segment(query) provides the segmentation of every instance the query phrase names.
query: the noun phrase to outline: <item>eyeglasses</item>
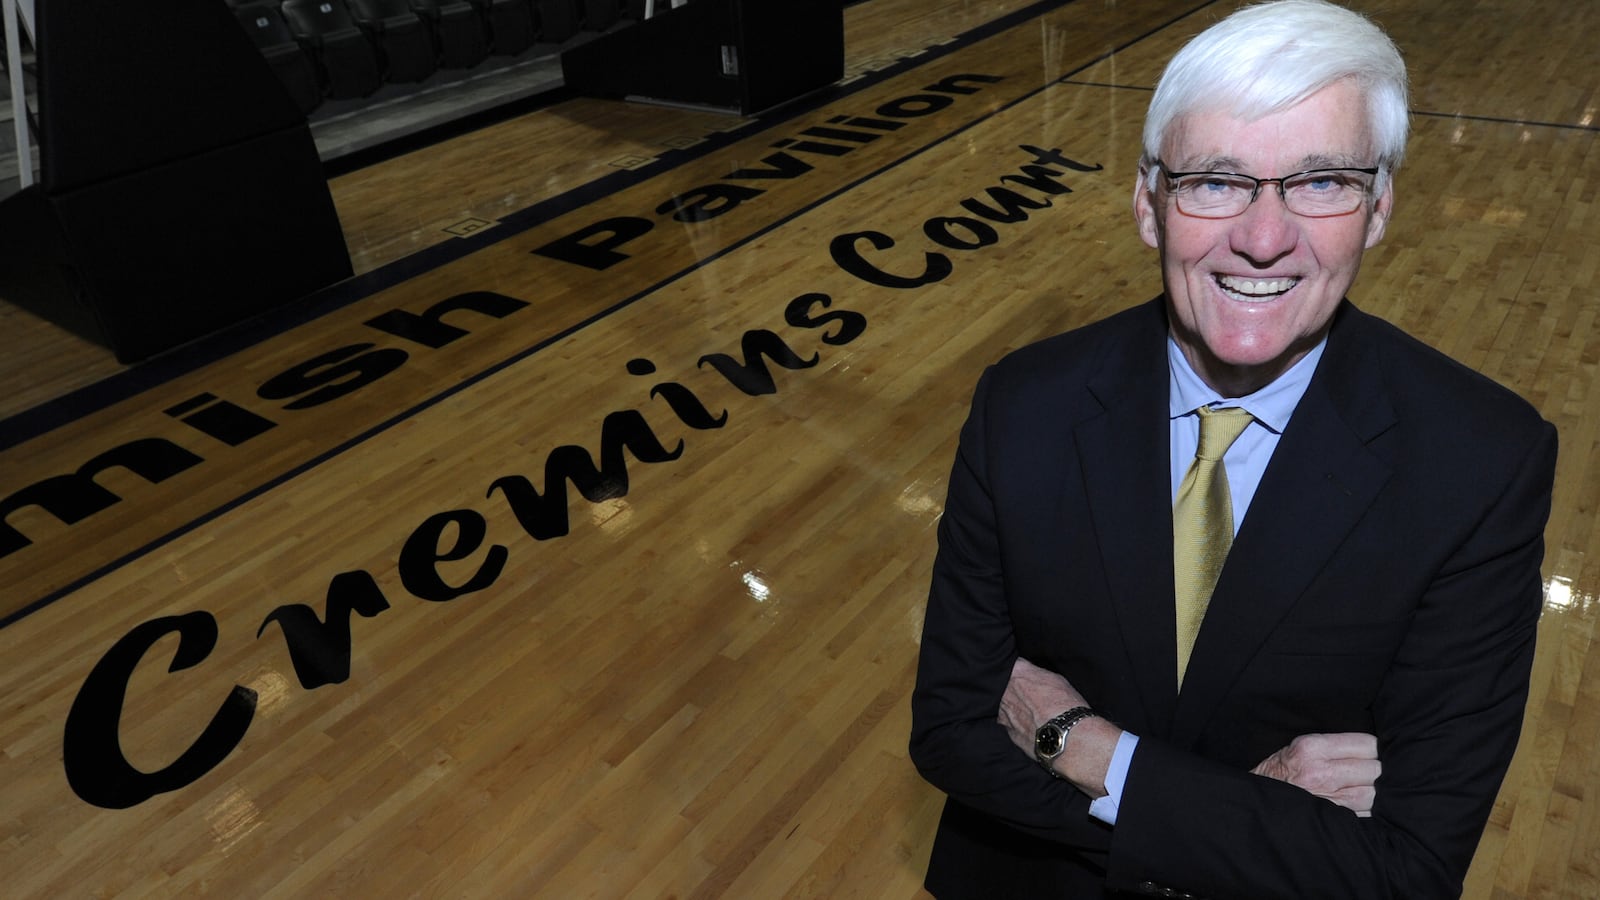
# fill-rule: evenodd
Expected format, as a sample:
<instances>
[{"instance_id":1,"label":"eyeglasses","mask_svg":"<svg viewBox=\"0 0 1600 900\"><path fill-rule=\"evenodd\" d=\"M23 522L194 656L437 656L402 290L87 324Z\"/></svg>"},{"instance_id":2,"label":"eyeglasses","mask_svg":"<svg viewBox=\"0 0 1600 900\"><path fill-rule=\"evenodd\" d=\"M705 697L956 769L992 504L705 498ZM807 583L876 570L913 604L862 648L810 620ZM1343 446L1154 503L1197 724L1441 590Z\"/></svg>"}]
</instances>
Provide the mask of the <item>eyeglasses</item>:
<instances>
[{"instance_id":1,"label":"eyeglasses","mask_svg":"<svg viewBox=\"0 0 1600 900\"><path fill-rule=\"evenodd\" d=\"M1170 170L1162 161L1156 159L1155 163L1166 174L1169 191L1175 198L1179 211L1190 216L1219 219L1239 216L1255 201L1264 185L1274 184L1286 208L1292 213L1307 217L1327 217L1354 213L1371 194L1380 168L1330 168L1310 170L1276 178L1257 178L1242 174L1222 172L1178 172Z\"/></svg>"}]
</instances>

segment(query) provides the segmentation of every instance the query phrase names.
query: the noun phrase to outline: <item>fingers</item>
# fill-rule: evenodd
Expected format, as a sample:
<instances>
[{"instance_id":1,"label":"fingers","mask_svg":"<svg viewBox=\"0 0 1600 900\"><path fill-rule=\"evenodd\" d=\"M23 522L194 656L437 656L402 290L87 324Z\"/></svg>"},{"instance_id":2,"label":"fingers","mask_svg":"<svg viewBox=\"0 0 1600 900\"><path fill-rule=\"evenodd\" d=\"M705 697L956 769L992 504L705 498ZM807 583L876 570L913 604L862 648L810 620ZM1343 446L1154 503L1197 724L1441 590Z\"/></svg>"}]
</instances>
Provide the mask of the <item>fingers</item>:
<instances>
[{"instance_id":1,"label":"fingers","mask_svg":"<svg viewBox=\"0 0 1600 900\"><path fill-rule=\"evenodd\" d=\"M1342 790L1331 795L1319 795L1355 813L1357 817L1366 818L1370 817L1372 809L1376 796L1376 790L1369 787Z\"/></svg>"},{"instance_id":2,"label":"fingers","mask_svg":"<svg viewBox=\"0 0 1600 900\"><path fill-rule=\"evenodd\" d=\"M1251 771L1254 774L1282 781L1291 781L1291 774L1284 760L1288 748L1284 748L1270 755L1255 766Z\"/></svg>"},{"instance_id":3,"label":"fingers","mask_svg":"<svg viewBox=\"0 0 1600 900\"><path fill-rule=\"evenodd\" d=\"M1378 759L1377 739L1375 735L1363 733L1307 734L1296 740L1309 740L1319 745L1320 755L1326 758L1367 759Z\"/></svg>"},{"instance_id":4,"label":"fingers","mask_svg":"<svg viewBox=\"0 0 1600 900\"><path fill-rule=\"evenodd\" d=\"M1022 704L1045 712L1044 719L1078 705L1083 705L1083 698L1064 677L1035 665L1025 659L1019 658L1015 663L1005 691L1006 696Z\"/></svg>"},{"instance_id":5,"label":"fingers","mask_svg":"<svg viewBox=\"0 0 1600 900\"><path fill-rule=\"evenodd\" d=\"M1364 733L1351 732L1347 733L1320 733L1306 734L1295 738L1285 749L1291 757L1309 760L1350 759L1378 759L1378 749L1375 735Z\"/></svg>"},{"instance_id":6,"label":"fingers","mask_svg":"<svg viewBox=\"0 0 1600 900\"><path fill-rule=\"evenodd\" d=\"M1019 656L1013 665L1012 676L1013 681L1019 678L1029 678L1041 676L1049 676L1053 674L1024 658Z\"/></svg>"},{"instance_id":7,"label":"fingers","mask_svg":"<svg viewBox=\"0 0 1600 900\"><path fill-rule=\"evenodd\" d=\"M1019 657L1014 664L1011 675L1001 699L997 720L1006 730L1013 743L1031 754L1035 730L1052 717L1084 703L1083 699L1065 678Z\"/></svg>"},{"instance_id":8,"label":"fingers","mask_svg":"<svg viewBox=\"0 0 1600 900\"><path fill-rule=\"evenodd\" d=\"M1360 817L1370 817L1376 794L1376 783L1382 772L1375 736L1363 733L1304 734L1265 759L1251 771L1255 774L1287 782L1353 811Z\"/></svg>"},{"instance_id":9,"label":"fingers","mask_svg":"<svg viewBox=\"0 0 1600 900\"><path fill-rule=\"evenodd\" d=\"M1278 753L1291 771L1318 767L1334 761L1371 761L1375 763L1378 759L1376 736L1363 733L1335 733L1331 734L1308 734L1297 737L1285 748Z\"/></svg>"},{"instance_id":10,"label":"fingers","mask_svg":"<svg viewBox=\"0 0 1600 900\"><path fill-rule=\"evenodd\" d=\"M1373 759L1344 759L1340 760L1324 760L1317 765L1301 768L1290 782L1316 795L1331 798L1346 790L1362 790L1374 788L1381 771L1381 763Z\"/></svg>"}]
</instances>

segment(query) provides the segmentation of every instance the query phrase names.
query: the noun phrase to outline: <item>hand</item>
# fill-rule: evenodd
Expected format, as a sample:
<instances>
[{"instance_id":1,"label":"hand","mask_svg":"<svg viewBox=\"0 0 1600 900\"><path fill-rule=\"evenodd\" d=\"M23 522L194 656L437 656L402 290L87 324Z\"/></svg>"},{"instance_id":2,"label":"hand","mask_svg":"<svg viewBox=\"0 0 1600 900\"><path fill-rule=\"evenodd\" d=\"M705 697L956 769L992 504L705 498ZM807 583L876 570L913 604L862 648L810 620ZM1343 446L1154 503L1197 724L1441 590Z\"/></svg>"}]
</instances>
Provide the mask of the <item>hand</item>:
<instances>
[{"instance_id":1,"label":"hand","mask_svg":"<svg viewBox=\"0 0 1600 900\"><path fill-rule=\"evenodd\" d=\"M1376 794L1375 784L1382 770L1375 735L1362 733L1303 734L1256 765L1252 773L1289 783L1355 812L1358 817L1370 817Z\"/></svg>"},{"instance_id":2,"label":"hand","mask_svg":"<svg viewBox=\"0 0 1600 900\"><path fill-rule=\"evenodd\" d=\"M1020 657L1015 663L997 717L1011 741L1031 759L1035 758L1035 731L1054 716L1076 707L1089 705L1085 698L1062 676L1039 667ZM1092 799L1106 796L1105 776L1122 730L1100 717L1082 719L1071 731L1066 750L1052 762L1054 771Z\"/></svg>"},{"instance_id":3,"label":"hand","mask_svg":"<svg viewBox=\"0 0 1600 900\"><path fill-rule=\"evenodd\" d=\"M1063 676L1038 667L1027 660L1018 657L999 707L998 721L1005 727L1012 742L1032 758L1034 754L1035 731L1054 716L1073 708L1087 704L1083 697Z\"/></svg>"}]
</instances>

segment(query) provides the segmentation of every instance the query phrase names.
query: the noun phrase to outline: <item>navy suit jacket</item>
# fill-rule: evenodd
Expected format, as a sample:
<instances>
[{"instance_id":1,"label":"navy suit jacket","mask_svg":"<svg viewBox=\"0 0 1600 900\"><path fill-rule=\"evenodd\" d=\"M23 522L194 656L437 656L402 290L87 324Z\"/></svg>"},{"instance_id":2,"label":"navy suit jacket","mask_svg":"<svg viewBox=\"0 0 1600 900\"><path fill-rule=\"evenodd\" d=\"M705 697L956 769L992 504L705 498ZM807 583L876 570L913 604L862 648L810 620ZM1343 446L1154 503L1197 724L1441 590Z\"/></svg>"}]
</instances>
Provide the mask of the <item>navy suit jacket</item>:
<instances>
[{"instance_id":1,"label":"navy suit jacket","mask_svg":"<svg viewBox=\"0 0 1600 900\"><path fill-rule=\"evenodd\" d=\"M1325 353L1261 480L1212 597L1179 695L1176 671L1164 300L1159 299L1010 354L981 378L950 479L926 617L913 709L912 757L926 779L949 794L926 883L937 897L1102 897L1121 892L1255 898L1456 896L1518 739L1542 597L1540 571L1556 453L1556 431L1519 397L1345 302L1336 313ZM1110 719L1139 736L1115 829L1090 818L1087 798L1018 751L994 719L1014 660L1019 655L1064 676ZM1383 769L1372 817L1365 819L1288 784L1248 774L1253 766L1300 734L1347 731L1376 733Z\"/></svg>"}]
</instances>

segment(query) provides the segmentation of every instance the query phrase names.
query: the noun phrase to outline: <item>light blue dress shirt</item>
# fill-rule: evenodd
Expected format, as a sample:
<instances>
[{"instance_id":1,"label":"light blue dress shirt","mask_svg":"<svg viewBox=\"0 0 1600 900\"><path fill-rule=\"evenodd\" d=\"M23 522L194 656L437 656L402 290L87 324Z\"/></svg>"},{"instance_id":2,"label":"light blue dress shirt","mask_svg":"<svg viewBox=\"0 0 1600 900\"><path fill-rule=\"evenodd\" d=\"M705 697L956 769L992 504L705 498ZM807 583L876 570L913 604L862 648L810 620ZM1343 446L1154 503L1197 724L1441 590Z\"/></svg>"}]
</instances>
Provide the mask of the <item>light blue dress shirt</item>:
<instances>
[{"instance_id":1,"label":"light blue dress shirt","mask_svg":"<svg viewBox=\"0 0 1600 900\"><path fill-rule=\"evenodd\" d=\"M1284 374L1259 391L1242 398L1222 398L1199 378L1175 341L1168 336L1171 494L1174 502L1180 485L1193 461L1199 439L1199 407L1209 405L1220 408L1241 407L1255 418L1223 456L1233 512L1235 536L1241 526L1267 465L1292 414L1308 385L1327 343L1325 338ZM1120 737L1106 775L1107 796L1092 801L1089 814L1100 820L1114 825L1137 737L1125 731Z\"/></svg>"}]
</instances>

